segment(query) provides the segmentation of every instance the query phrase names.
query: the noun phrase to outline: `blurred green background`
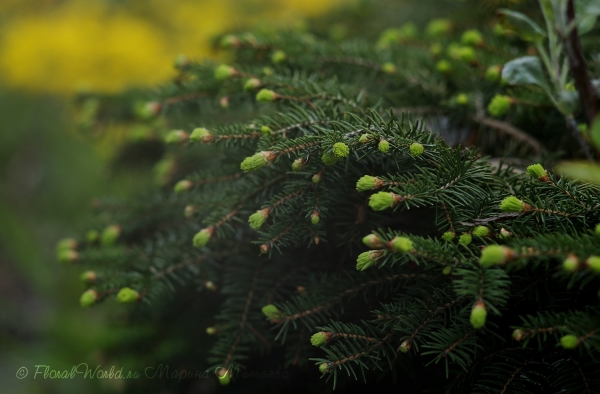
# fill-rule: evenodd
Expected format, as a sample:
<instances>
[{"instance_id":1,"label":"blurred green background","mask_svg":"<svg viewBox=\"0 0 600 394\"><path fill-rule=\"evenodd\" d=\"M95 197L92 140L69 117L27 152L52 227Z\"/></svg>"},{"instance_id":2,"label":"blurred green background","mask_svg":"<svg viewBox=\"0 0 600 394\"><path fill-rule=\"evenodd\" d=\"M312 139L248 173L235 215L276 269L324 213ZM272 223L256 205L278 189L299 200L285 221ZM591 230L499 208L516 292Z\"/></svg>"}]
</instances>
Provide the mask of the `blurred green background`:
<instances>
[{"instance_id":1,"label":"blurred green background","mask_svg":"<svg viewBox=\"0 0 600 394\"><path fill-rule=\"evenodd\" d=\"M91 202L98 196L128 196L152 185L152 174L147 167L115 172L110 164L121 148L118 125L108 125L107 130L118 136L98 138L82 132L77 123L74 94L84 92L117 93L130 88L151 86L174 77L173 60L180 53L194 59L206 57L218 58L213 46L219 34L249 26L311 28L335 39L345 35L376 37L382 29L412 20L421 25L433 15L445 15L445 7L450 7L457 1L297 0L1 0L0 5L0 394L117 393L126 390L123 381L112 379L34 379L35 365L48 365L54 370L66 370L80 363L109 366L105 350L143 335L138 328L128 329L117 305L106 302L98 308L82 310L77 300L84 289L77 268L64 266L56 262L54 246L59 239L85 231L91 217ZM28 376L19 380L17 373L20 367L28 368ZM133 364L121 358L121 366Z\"/></svg>"}]
</instances>

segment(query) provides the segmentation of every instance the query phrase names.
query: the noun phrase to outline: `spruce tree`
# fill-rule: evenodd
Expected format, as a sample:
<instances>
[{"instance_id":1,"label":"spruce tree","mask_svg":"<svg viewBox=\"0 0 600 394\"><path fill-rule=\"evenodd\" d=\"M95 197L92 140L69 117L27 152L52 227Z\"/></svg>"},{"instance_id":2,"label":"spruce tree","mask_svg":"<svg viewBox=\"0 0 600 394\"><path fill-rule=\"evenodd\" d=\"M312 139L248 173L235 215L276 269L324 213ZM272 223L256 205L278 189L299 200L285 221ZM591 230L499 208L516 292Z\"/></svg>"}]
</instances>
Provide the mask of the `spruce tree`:
<instances>
[{"instance_id":1,"label":"spruce tree","mask_svg":"<svg viewBox=\"0 0 600 394\"><path fill-rule=\"evenodd\" d=\"M419 29L413 23L384 31L376 42L354 40L335 42L292 31L238 33L224 36L219 44L232 60L227 64L177 59L178 77L171 83L146 94L150 101L139 101L139 93L104 101L97 116L136 117L137 130L163 133L166 152L156 167L159 187L130 201L106 201L98 205L98 220L85 237L63 240L58 247L59 260L82 266L89 289L81 296L81 305L87 307L114 297L121 303L141 306L148 315L156 304L177 305L181 287L190 282L199 288L199 303L220 302L216 316L195 316L193 330L215 338L205 367L225 385L244 384L236 375L260 354L274 354L289 368L316 368L331 387L348 376L358 380L392 379L390 371L415 392L540 393L600 392L597 357L600 349L600 186L593 183L600 144L600 123L595 122L599 91L594 69L584 65L595 51L593 26L600 9L597 2L541 0L541 11L528 16L514 10L499 9L502 22L479 29L459 27L450 20L438 19ZM563 173L552 170L559 160L566 160ZM146 133L142 135L141 149L150 149ZM132 113L121 109L135 99Z\"/></svg>"}]
</instances>

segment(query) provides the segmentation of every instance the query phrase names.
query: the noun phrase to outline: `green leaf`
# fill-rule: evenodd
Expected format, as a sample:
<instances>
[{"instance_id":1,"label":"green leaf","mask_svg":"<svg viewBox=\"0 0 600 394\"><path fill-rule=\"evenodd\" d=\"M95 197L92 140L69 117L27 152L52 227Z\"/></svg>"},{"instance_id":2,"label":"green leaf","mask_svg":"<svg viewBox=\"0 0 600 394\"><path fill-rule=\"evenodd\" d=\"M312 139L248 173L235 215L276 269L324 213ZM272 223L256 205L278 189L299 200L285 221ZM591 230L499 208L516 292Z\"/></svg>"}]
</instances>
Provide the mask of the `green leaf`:
<instances>
[{"instance_id":1,"label":"green leaf","mask_svg":"<svg viewBox=\"0 0 600 394\"><path fill-rule=\"evenodd\" d=\"M539 86L543 89L550 95L551 90L543 71L541 63L539 58L534 56L527 56L525 57L517 58L505 64L502 71L502 78L512 85L528 85L533 84Z\"/></svg>"},{"instance_id":2,"label":"green leaf","mask_svg":"<svg viewBox=\"0 0 600 394\"><path fill-rule=\"evenodd\" d=\"M598 148L600 149L600 116L597 116L591 127L589 132L592 143Z\"/></svg>"},{"instance_id":3,"label":"green leaf","mask_svg":"<svg viewBox=\"0 0 600 394\"><path fill-rule=\"evenodd\" d=\"M583 181L592 182L590 183L600 184L600 165L583 162L564 162L566 163L561 163L558 169L561 174L566 177Z\"/></svg>"},{"instance_id":4,"label":"green leaf","mask_svg":"<svg viewBox=\"0 0 600 394\"><path fill-rule=\"evenodd\" d=\"M541 42L546 37L546 33L543 29L527 16L521 13L507 9L500 9L499 13L505 16L507 21L515 32L524 40L530 42Z\"/></svg>"}]
</instances>

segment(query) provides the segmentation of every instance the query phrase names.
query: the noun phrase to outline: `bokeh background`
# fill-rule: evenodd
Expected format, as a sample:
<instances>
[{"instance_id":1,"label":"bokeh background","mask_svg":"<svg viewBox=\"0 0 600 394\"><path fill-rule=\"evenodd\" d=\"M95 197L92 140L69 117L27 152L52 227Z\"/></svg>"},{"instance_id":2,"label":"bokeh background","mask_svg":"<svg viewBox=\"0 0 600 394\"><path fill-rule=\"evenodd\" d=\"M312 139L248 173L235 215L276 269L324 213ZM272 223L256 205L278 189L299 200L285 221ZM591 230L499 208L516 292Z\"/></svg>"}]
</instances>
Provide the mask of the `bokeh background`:
<instances>
[{"instance_id":1,"label":"bokeh background","mask_svg":"<svg viewBox=\"0 0 600 394\"><path fill-rule=\"evenodd\" d=\"M134 88L154 86L175 76L174 59L181 54L193 59L210 58L221 60L215 48L221 34L246 28L273 29L280 27L311 31L336 39L346 36L376 37L384 28L412 21L422 26L430 17L444 15L456 1L360 0L0 0L0 394L107 393L125 392L123 381L111 379L34 379L35 365L48 365L57 370L64 370L83 362L95 365L106 363L106 351L136 341L145 331L114 322L119 306L109 303L97 308L82 310L77 302L83 289L78 270L56 263L54 247L59 238L85 232L94 199L100 196L127 196L152 186L152 175L148 168L133 167L125 171L113 171L111 163L120 152L119 125L107 125L108 135L100 137L81 131L81 109L76 109L76 96L86 92L111 94ZM29 369L29 376L19 380L16 375L22 365ZM134 365L123 353L116 358L120 365Z\"/></svg>"}]
</instances>

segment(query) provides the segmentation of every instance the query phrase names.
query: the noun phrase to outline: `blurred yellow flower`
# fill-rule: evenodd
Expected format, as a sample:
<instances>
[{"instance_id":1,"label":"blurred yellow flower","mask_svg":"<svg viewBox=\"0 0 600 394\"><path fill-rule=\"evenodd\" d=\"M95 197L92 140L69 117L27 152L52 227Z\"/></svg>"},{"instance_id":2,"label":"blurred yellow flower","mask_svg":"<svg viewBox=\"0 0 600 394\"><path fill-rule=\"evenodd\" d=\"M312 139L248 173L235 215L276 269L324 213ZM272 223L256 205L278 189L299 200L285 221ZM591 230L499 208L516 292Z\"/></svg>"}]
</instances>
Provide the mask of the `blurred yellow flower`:
<instances>
[{"instance_id":1,"label":"blurred yellow flower","mask_svg":"<svg viewBox=\"0 0 600 394\"><path fill-rule=\"evenodd\" d=\"M184 53L191 58L211 56L210 38L225 31L266 19L274 25L286 24L325 12L342 0L169 0L150 0L145 2L125 1L125 6L108 5L109 2L72 0L64 2L48 0L28 0L21 3L28 13L7 23L0 31L0 76L5 84L22 89L67 94L79 89L109 92L115 92L131 86L147 86L163 81L173 74L172 61L177 54ZM11 0L0 7L14 11L19 1ZM49 10L42 14L33 12L29 9L42 4Z\"/></svg>"}]
</instances>

